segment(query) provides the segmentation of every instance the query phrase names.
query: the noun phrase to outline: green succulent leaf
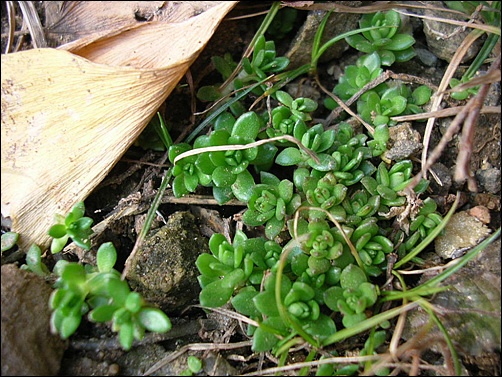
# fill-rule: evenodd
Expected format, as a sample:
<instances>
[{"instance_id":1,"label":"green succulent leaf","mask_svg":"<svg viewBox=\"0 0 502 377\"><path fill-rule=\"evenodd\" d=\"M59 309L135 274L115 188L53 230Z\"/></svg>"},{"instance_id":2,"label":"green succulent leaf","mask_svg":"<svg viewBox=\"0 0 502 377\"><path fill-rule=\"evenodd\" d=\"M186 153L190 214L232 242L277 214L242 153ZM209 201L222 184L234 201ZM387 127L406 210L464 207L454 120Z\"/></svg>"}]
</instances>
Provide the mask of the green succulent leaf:
<instances>
[{"instance_id":1,"label":"green succulent leaf","mask_svg":"<svg viewBox=\"0 0 502 377\"><path fill-rule=\"evenodd\" d=\"M117 255L116 250L112 242L108 242L101 244L96 255L98 270L101 272L108 272L112 270L115 264L117 259Z\"/></svg>"},{"instance_id":2,"label":"green succulent leaf","mask_svg":"<svg viewBox=\"0 0 502 377\"><path fill-rule=\"evenodd\" d=\"M82 318L81 315L73 315L69 316L64 316L61 320L61 322L58 327L59 333L61 337L63 340L68 339L71 335L75 333L79 326Z\"/></svg>"},{"instance_id":3,"label":"green succulent leaf","mask_svg":"<svg viewBox=\"0 0 502 377\"><path fill-rule=\"evenodd\" d=\"M35 273L40 276L47 276L50 272L45 264L43 264L41 256L41 249L34 243L29 249L26 254L26 265L23 266L27 267L31 271Z\"/></svg>"},{"instance_id":4,"label":"green succulent leaf","mask_svg":"<svg viewBox=\"0 0 502 377\"><path fill-rule=\"evenodd\" d=\"M66 226L63 224L53 224L55 225L51 226L48 232L48 235L56 239L64 237L67 233L66 232Z\"/></svg>"},{"instance_id":5,"label":"green succulent leaf","mask_svg":"<svg viewBox=\"0 0 502 377\"><path fill-rule=\"evenodd\" d=\"M231 136L238 136L247 139L254 140L257 136L262 125L261 119L259 117L255 112L251 111L241 115L235 122L232 131Z\"/></svg>"},{"instance_id":6,"label":"green succulent leaf","mask_svg":"<svg viewBox=\"0 0 502 377\"><path fill-rule=\"evenodd\" d=\"M238 312L251 318L256 318L260 315L260 311L256 307L253 301L253 299L258 293L255 288L251 286L243 289L235 296L231 300L232 305Z\"/></svg>"},{"instance_id":7,"label":"green succulent leaf","mask_svg":"<svg viewBox=\"0 0 502 377\"><path fill-rule=\"evenodd\" d=\"M286 92L279 90L275 93L278 101L285 105L287 107L291 109L292 107L293 102L293 98Z\"/></svg>"},{"instance_id":8,"label":"green succulent leaf","mask_svg":"<svg viewBox=\"0 0 502 377\"><path fill-rule=\"evenodd\" d=\"M268 220L265 226L265 234L267 238L273 240L282 230L285 224L285 223L284 219L280 220L276 217L272 217L272 218Z\"/></svg>"},{"instance_id":9,"label":"green succulent leaf","mask_svg":"<svg viewBox=\"0 0 502 377\"><path fill-rule=\"evenodd\" d=\"M396 51L400 51L405 50L412 46L415 42L415 39L409 34L397 34L395 35L394 35L389 43L385 45L385 48L389 50Z\"/></svg>"},{"instance_id":10,"label":"green succulent leaf","mask_svg":"<svg viewBox=\"0 0 502 377\"><path fill-rule=\"evenodd\" d=\"M120 306L114 305L103 305L98 307L97 307L90 312L88 317L91 321L103 323L103 322L107 322L111 321L115 312L119 307Z\"/></svg>"},{"instance_id":11,"label":"green succulent leaf","mask_svg":"<svg viewBox=\"0 0 502 377\"><path fill-rule=\"evenodd\" d=\"M290 166L297 165L304 161L304 157L301 153L299 149L293 147L290 147L286 148L277 155L276 160L275 162L279 165L284 166Z\"/></svg>"},{"instance_id":12,"label":"green succulent leaf","mask_svg":"<svg viewBox=\"0 0 502 377\"><path fill-rule=\"evenodd\" d=\"M423 85L417 88L412 92L412 96L413 102L416 105L421 106L426 104L430 100L432 93L431 89L427 86Z\"/></svg>"},{"instance_id":13,"label":"green succulent leaf","mask_svg":"<svg viewBox=\"0 0 502 377\"><path fill-rule=\"evenodd\" d=\"M260 313L266 316L272 317L275 316L279 316L279 312L278 310L274 291L266 291L261 292L254 296L252 300L255 306Z\"/></svg>"},{"instance_id":14,"label":"green succulent leaf","mask_svg":"<svg viewBox=\"0 0 502 377\"><path fill-rule=\"evenodd\" d=\"M199 301L202 306L211 307L220 307L227 303L230 299L233 293L234 289L231 287L225 287L221 280L216 280L203 288L199 296Z\"/></svg>"},{"instance_id":15,"label":"green succulent leaf","mask_svg":"<svg viewBox=\"0 0 502 377\"><path fill-rule=\"evenodd\" d=\"M128 351L131 349L134 338L134 331L133 324L130 322L125 322L127 323L123 323L120 327L119 334L119 340L121 345L124 350Z\"/></svg>"},{"instance_id":16,"label":"green succulent leaf","mask_svg":"<svg viewBox=\"0 0 502 377\"><path fill-rule=\"evenodd\" d=\"M358 289L361 284L367 281L367 277L363 270L356 265L350 263L347 267L343 269L340 278L340 284L343 289L350 289L354 290Z\"/></svg>"},{"instance_id":17,"label":"green succulent leaf","mask_svg":"<svg viewBox=\"0 0 502 377\"><path fill-rule=\"evenodd\" d=\"M165 333L171 330L172 324L168 316L163 312L160 309L148 307L142 307L138 314L139 321L144 328L149 331L159 333Z\"/></svg>"},{"instance_id":18,"label":"green succulent leaf","mask_svg":"<svg viewBox=\"0 0 502 377\"><path fill-rule=\"evenodd\" d=\"M9 250L14 247L17 242L19 238L19 233L15 232L6 232L1 235L1 250L2 254L5 251Z\"/></svg>"},{"instance_id":19,"label":"green succulent leaf","mask_svg":"<svg viewBox=\"0 0 502 377\"><path fill-rule=\"evenodd\" d=\"M212 175L212 179L216 187L229 187L236 181L237 177L236 175L231 172L231 168L227 166L217 166L215 170L213 171Z\"/></svg>"}]
</instances>

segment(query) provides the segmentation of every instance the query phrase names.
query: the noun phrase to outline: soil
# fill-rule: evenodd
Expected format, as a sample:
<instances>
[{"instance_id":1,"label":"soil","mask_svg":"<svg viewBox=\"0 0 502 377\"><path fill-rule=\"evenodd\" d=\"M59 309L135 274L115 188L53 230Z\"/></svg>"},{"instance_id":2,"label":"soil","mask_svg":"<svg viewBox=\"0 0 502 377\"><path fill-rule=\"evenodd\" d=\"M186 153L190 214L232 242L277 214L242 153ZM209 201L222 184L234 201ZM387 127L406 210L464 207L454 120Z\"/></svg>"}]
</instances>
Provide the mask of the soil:
<instances>
[{"instance_id":1,"label":"soil","mask_svg":"<svg viewBox=\"0 0 502 377\"><path fill-rule=\"evenodd\" d=\"M115 335L107 325L98 325L85 321L70 339L63 357L59 374L68 376L89 375L142 375L155 364L163 360L165 364L152 375L178 375L186 370L187 355L196 355L204 361L204 369L197 375L225 375L256 374L258 370L276 366L278 361L271 353L254 354L241 323L224 312L206 311L197 306L198 288L195 270L185 275L192 281L168 294L171 288L166 288L166 297L158 297L165 282L151 283L158 294L148 296L155 304L162 306L173 322L173 330L165 335L149 334L129 352L122 351ZM107 177L85 201L87 213L98 224L121 209L134 207L132 214L114 217L92 242L96 245L111 240L120 254L116 267L120 272L133 247L166 168L165 151L154 151L134 144ZM446 185L440 185L432 179L430 195L435 199L442 214L446 213L456 192L461 192L462 202L459 211L481 206L488 208L489 218L485 226L492 231L500 228L500 186L501 152L500 114L481 114L475 128L470 166L478 185L478 192L469 191L466 183L456 183L452 178L458 152L460 135L455 135L441 155L433 169ZM207 241L214 232L232 235L241 224L238 219L245 207L242 203L220 206L213 201L210 191L200 189L193 195L177 199L168 188L164 196L149 234L150 239L162 233L172 233L170 218L184 216L178 225L190 218L192 223L178 232L190 232L190 237L200 240L191 249L204 250L201 240ZM226 21L222 23L203 52L190 69L195 88L219 81L219 75L210 69L210 57L230 51L237 61L260 25L257 16L236 21ZM204 115L196 115L206 110L208 104L197 100L193 109L194 94L190 88L188 80L184 78L159 110L167 123L173 140L185 136L204 119ZM437 86L449 64L427 50L428 44L419 19L413 19L412 26L417 48L432 61L417 57L408 62L391 66L394 73L419 77ZM500 333L497 340L490 341L478 352L462 351L461 358L466 375L500 375ZM344 45L337 56L319 65L319 77L325 87L332 88L346 65L354 63L360 53ZM292 95L304 95L319 101L319 108L315 115L316 120L326 119L330 113L323 105L324 94L311 78L293 81L288 89ZM294 41L307 16L307 11L300 11L292 30L276 42L278 54L284 54L293 49ZM365 337L356 335L326 351L336 351L339 355L348 356L356 353L363 345ZM443 348L422 345L421 360L431 366L441 366L445 361ZM438 119L433 132L429 150L435 148L453 118ZM63 257L87 263L94 263L95 249L87 252L74 248L69 250ZM286 365L304 361L309 351L307 346L300 346L289 354ZM492 86L486 105L500 107L500 82ZM412 127L422 141L425 127L424 123L413 122ZM249 7L241 4L229 16L252 12ZM5 12L2 4L2 52L5 46ZM429 255L431 264L440 263L429 248L424 255ZM500 279L500 268L491 272L490 279ZM50 267L60 256L48 256L46 262ZM244 229L252 236L261 234L261 229ZM466 103L448 101L443 106L461 105ZM436 375L432 369L421 371L422 375ZM412 157L418 161L421 151L413 151ZM298 369L281 373L297 375ZM498 290L498 311L500 315L500 290ZM470 272L464 279L476 279ZM499 247L493 257L500 259ZM141 284L136 281L134 287L141 290ZM25 48L30 48L27 34ZM271 171L279 176L285 172ZM183 260L178 265L187 268Z\"/></svg>"}]
</instances>

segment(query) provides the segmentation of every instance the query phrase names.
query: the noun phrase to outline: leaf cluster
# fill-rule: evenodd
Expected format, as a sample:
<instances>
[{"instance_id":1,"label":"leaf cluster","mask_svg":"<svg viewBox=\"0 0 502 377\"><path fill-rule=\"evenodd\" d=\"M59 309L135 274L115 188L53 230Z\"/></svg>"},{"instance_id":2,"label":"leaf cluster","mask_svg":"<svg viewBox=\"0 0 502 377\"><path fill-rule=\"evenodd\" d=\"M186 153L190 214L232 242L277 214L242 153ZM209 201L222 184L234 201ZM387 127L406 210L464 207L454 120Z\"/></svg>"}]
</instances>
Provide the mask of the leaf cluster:
<instances>
[{"instance_id":1,"label":"leaf cluster","mask_svg":"<svg viewBox=\"0 0 502 377\"><path fill-rule=\"evenodd\" d=\"M89 320L96 322L111 322L112 330L119 333L119 342L125 350L129 350L134 339L141 340L146 330L161 333L169 331L172 325L168 317L159 309L148 305L139 293L130 290L127 282L121 279L120 273L113 268L117 257L116 251L112 243L108 242L101 245L97 252L97 266L85 265L61 260L56 263L54 270L58 278L55 284L56 289L51 294L49 305L53 311L51 315L51 329L53 333L57 333L65 340L76 331L80 324L83 316L87 314Z\"/></svg>"},{"instance_id":2,"label":"leaf cluster","mask_svg":"<svg viewBox=\"0 0 502 377\"><path fill-rule=\"evenodd\" d=\"M271 74L280 72L286 69L289 64L289 59L285 57L278 57L275 48L275 42L271 40L267 41L262 34L256 41L251 59L247 57L242 59L242 69L239 73L231 82L224 86L215 85L203 86L197 91L197 97L203 101L216 101L228 95L231 91L240 89L247 85L259 82ZM233 59L231 54L227 53L222 57L216 56L212 57L212 62L217 71L221 74L222 78L226 80L230 78L233 72L237 68L237 64ZM261 95L267 90L267 86L263 84L253 89L252 94Z\"/></svg>"},{"instance_id":3,"label":"leaf cluster","mask_svg":"<svg viewBox=\"0 0 502 377\"><path fill-rule=\"evenodd\" d=\"M90 236L93 232L91 228L93 221L90 217L85 217L85 208L84 203L81 201L74 205L69 213L64 217L58 213L54 217L56 223L49 229L48 233L53 239L51 245L51 252L54 254L60 252L65 246L70 238L78 246L86 250L89 250L91 246Z\"/></svg>"},{"instance_id":4,"label":"leaf cluster","mask_svg":"<svg viewBox=\"0 0 502 377\"><path fill-rule=\"evenodd\" d=\"M362 134L356 134L349 124L342 122L336 130L324 131L320 125L309 126L305 121L306 131L297 126L296 135L301 137L301 145L319 159L319 163L302 149L278 143L276 149L283 148L274 160L275 166L294 166L293 181L280 179L268 171L259 171L260 181L249 186L250 195L246 198L247 208L242 217L244 224L253 227L264 227L264 236L250 239L241 231L237 231L232 242L220 234L212 235L209 244L212 253L198 256L196 265L200 272L199 281L202 288L200 298L201 306L218 307L230 302L237 311L258 322L259 327L249 326L249 335L253 335L253 350L260 351L281 348L287 340L299 334L310 338L316 344L326 337L326 329L336 332L335 322L323 313L328 309L340 313L344 327L354 326L366 318L367 310L375 304L379 296L378 288L368 279L380 276L386 268L388 255L399 250L408 240L403 231L401 240L393 237L391 221L407 203L401 192L411 180L413 166L411 160L404 160L390 166L382 161L377 167L371 161L385 150L388 134L387 124L377 126L373 140ZM431 219L442 219L428 201L414 223L420 240L429 234L420 227L424 222L420 216L427 216ZM280 232L287 229L292 239L283 248L275 241ZM289 253L282 266L279 301L276 283L281 263L281 254ZM292 102L279 91L277 96L284 99L277 105L290 111ZM423 179L415 189L416 194L423 193L429 184ZM300 208L307 208L296 222L292 215ZM340 224L340 228L330 225L329 220L334 220Z\"/></svg>"},{"instance_id":5,"label":"leaf cluster","mask_svg":"<svg viewBox=\"0 0 502 377\"><path fill-rule=\"evenodd\" d=\"M500 29L501 21L501 6L500 2L475 1L446 1L445 4L450 8L464 13L469 17L482 5L480 14L485 24L494 26ZM451 79L449 85L453 89L461 84L466 84L476 75L482 65L492 52L501 36L490 32L483 45L473 61L460 79L454 78ZM477 94L479 90L479 86L474 86L460 91L455 90L450 94L453 99L460 100L464 100Z\"/></svg>"},{"instance_id":6,"label":"leaf cluster","mask_svg":"<svg viewBox=\"0 0 502 377\"><path fill-rule=\"evenodd\" d=\"M380 292L370 279L380 276L387 266L387 256L408 242L406 232L400 232L401 239L394 235L392 222L397 214L405 210L406 198L401 192L411 180L413 166L410 159L390 165L382 161L376 166L374 162L386 149L389 136L388 121L377 122L373 135L356 134L350 124L342 122L336 128L327 130L320 124L313 124L313 112L317 110L317 103L308 98L296 98L278 89L273 99L275 105L263 112L247 111L235 118L231 111L222 112L212 123L212 131L195 139L193 145L186 143L170 146L169 153L174 179L172 184L174 196L181 196L196 190L199 185L211 187L216 200L222 204L234 197L248 204L241 220L249 227L263 227L264 237L249 238L238 229L232 242L221 234L214 234L209 241L210 254L200 254L196 263L199 270L200 304L207 307L220 307L230 302L234 309L259 324L248 326L248 335L253 337L253 351L281 350L298 334L315 346L337 331L335 321L327 314L330 310L340 314L344 327L355 326L367 318L368 311L378 300ZM412 92L405 86L384 84L365 96L372 107L372 116L389 117L405 111L412 111L429 100L430 94L425 87ZM375 52L359 60L356 72L360 79L342 82L356 91L382 72L380 55ZM279 178L269 171L276 166L292 168L292 180ZM421 230L421 216L416 222L418 239L424 238L428 233ZM423 179L415 189L416 194L423 193L429 183ZM286 230L291 238L285 245L281 245L279 235ZM440 215L429 207L423 214L438 219Z\"/></svg>"},{"instance_id":7,"label":"leaf cluster","mask_svg":"<svg viewBox=\"0 0 502 377\"><path fill-rule=\"evenodd\" d=\"M359 24L361 28L378 27L375 29L366 31L361 34L356 34L345 38L346 42L352 47L361 52L368 54L375 52L380 56L381 64L385 66L390 66L396 62L405 62L413 58L416 54L412 46L415 42L413 36L407 33L400 32L401 26L401 19L399 13L393 10L385 12L381 12L366 14L361 17Z\"/></svg>"},{"instance_id":8,"label":"leaf cluster","mask_svg":"<svg viewBox=\"0 0 502 377\"><path fill-rule=\"evenodd\" d=\"M126 350L130 349L134 340L142 340L146 330L161 333L169 331L172 325L168 316L159 309L148 304L138 292L131 291L127 281L123 280L119 272L113 268L117 259L116 249L111 242L100 244L96 255L97 265L84 265L62 259L55 264L52 274L42 260L42 251L37 244L32 245L26 253L26 263L19 268L35 273L45 278L50 278L55 274L56 280L49 301L49 305L52 311L50 321L51 331L64 339L70 337L79 327L84 316L93 322L110 322L113 331L118 333L121 346ZM58 236L57 243L53 242L51 246L52 253L59 252L70 238L81 247L89 249L92 219L84 217L85 207L83 202L77 202L66 216L55 215L56 222L47 233L52 236ZM19 237L18 233L10 232L2 235L2 252L14 247Z\"/></svg>"}]
</instances>

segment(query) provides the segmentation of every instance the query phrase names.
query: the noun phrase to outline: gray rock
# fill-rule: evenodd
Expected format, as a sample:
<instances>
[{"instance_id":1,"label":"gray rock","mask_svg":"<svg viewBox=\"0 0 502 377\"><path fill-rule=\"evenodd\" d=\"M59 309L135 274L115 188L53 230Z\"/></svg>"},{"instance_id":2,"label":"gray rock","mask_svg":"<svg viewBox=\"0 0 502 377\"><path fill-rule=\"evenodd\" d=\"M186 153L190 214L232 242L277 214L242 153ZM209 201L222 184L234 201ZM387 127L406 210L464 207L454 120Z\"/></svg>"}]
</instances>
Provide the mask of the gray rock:
<instances>
[{"instance_id":1,"label":"gray rock","mask_svg":"<svg viewBox=\"0 0 502 377\"><path fill-rule=\"evenodd\" d=\"M441 286L448 286L447 290L435 294L430 301L439 315L442 324L448 333L458 353L470 357L488 357L500 353L501 335L501 319L500 315L501 295L501 243L500 238L490 244L471 261L442 282ZM443 334L435 325L431 327L425 339L423 332L431 323L429 315L423 309L419 308L410 312L406 318L406 323L403 333L403 338L407 340L416 335L420 337L421 342L435 352L442 352L444 349L438 339L444 339ZM435 276L438 272L426 274L421 278L420 283L424 283Z\"/></svg>"},{"instance_id":2,"label":"gray rock","mask_svg":"<svg viewBox=\"0 0 502 377\"><path fill-rule=\"evenodd\" d=\"M423 19L423 29L427 42L429 50L438 57L449 62L457 51L460 45L471 31L468 27L466 30L461 30L461 26L446 23L428 19ZM472 44L462 59L462 63L469 61L477 54L482 43L482 37ZM425 15L443 19L445 13L434 9L425 9ZM424 1L423 4L430 4L434 7L441 7L441 2L433 1ZM460 16L450 13L447 18L461 20Z\"/></svg>"},{"instance_id":3,"label":"gray rock","mask_svg":"<svg viewBox=\"0 0 502 377\"><path fill-rule=\"evenodd\" d=\"M145 240L142 247L136 254L131 263L130 271L127 277L132 289L139 291L147 301L157 304L163 310L169 313L182 309L188 305L196 303L200 289L197 278L199 272L195 264L198 255L204 252L209 252L208 241L201 233L195 222L195 217L189 212L177 212L169 217L167 224Z\"/></svg>"},{"instance_id":4,"label":"gray rock","mask_svg":"<svg viewBox=\"0 0 502 377\"><path fill-rule=\"evenodd\" d=\"M484 170L478 170L476 173L476 177L481 187L485 189L487 192L495 194L501 191L501 171L496 168L489 168Z\"/></svg>"},{"instance_id":5,"label":"gray rock","mask_svg":"<svg viewBox=\"0 0 502 377\"><path fill-rule=\"evenodd\" d=\"M33 273L18 269L13 263L1 266L1 367L2 375L19 376L41 376L45 375L52 376L58 375L61 362L67 343L57 335L51 334L50 327L50 309L48 304L50 295L52 291L50 287L44 280Z\"/></svg>"},{"instance_id":6,"label":"gray rock","mask_svg":"<svg viewBox=\"0 0 502 377\"><path fill-rule=\"evenodd\" d=\"M313 43L314 38L320 24L327 11L323 11L315 10L308 13L307 18L295 37L292 41L288 51L285 55L291 60L288 69L296 68L302 65L310 63ZM333 12L328 20L323 35L321 45L336 36L350 30L358 29L358 21L361 14L340 12ZM342 39L329 48L321 57L320 62L324 62L341 56L341 54L349 48L348 44ZM362 1L340 1L339 3L346 6L357 7L361 6Z\"/></svg>"},{"instance_id":7,"label":"gray rock","mask_svg":"<svg viewBox=\"0 0 502 377\"><path fill-rule=\"evenodd\" d=\"M389 142L390 148L384 153L384 157L390 160L397 161L403 160L408 158L422 149L422 145L420 142L420 134L412 128L411 123L405 122L389 128Z\"/></svg>"}]
</instances>

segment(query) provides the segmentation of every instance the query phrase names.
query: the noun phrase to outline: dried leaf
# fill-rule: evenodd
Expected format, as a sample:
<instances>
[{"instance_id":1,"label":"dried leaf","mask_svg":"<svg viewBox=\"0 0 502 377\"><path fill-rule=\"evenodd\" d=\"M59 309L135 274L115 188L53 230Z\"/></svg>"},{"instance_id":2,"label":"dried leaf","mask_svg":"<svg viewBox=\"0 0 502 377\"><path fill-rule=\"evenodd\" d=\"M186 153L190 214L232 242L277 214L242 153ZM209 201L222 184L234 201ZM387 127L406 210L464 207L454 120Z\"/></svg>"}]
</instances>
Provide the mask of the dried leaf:
<instances>
[{"instance_id":1,"label":"dried leaf","mask_svg":"<svg viewBox=\"0 0 502 377\"><path fill-rule=\"evenodd\" d=\"M25 250L33 243L46 247L50 240L46 232L52 224L54 213L66 214L77 201L84 200L106 175L143 130L146 125L177 84L208 41L221 20L237 2L216 2L215 6L197 16L176 24L164 24L165 28L181 39L176 42L169 38L160 44L153 30L161 33L161 23L145 24L145 34L137 33L141 27L96 42L96 50L87 43L79 52L101 63L97 63L67 51L52 49L36 49L1 56L2 78L1 198L2 216L11 218L12 230L21 234L19 245ZM147 48L135 56L116 58L127 43L135 45L135 41L129 38L137 38ZM146 50L154 56L143 56ZM114 37L118 43L109 43ZM182 40L183 48L179 51Z\"/></svg>"}]
</instances>

